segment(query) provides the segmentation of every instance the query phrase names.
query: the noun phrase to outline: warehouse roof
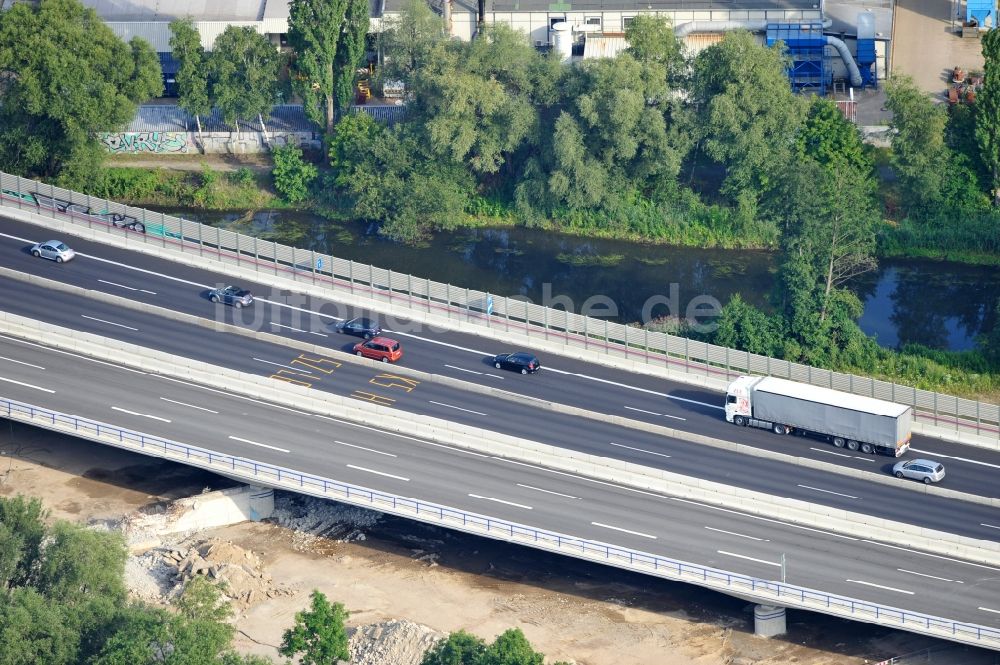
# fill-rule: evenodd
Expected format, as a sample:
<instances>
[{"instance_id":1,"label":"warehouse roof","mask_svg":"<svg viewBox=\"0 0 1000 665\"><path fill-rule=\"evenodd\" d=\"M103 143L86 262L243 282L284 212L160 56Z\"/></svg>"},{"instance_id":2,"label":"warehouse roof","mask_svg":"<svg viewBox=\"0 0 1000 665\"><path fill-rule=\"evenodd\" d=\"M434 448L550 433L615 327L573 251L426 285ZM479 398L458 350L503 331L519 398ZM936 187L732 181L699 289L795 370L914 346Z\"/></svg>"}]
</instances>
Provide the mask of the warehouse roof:
<instances>
[{"instance_id":1,"label":"warehouse roof","mask_svg":"<svg viewBox=\"0 0 1000 665\"><path fill-rule=\"evenodd\" d=\"M189 16L194 20L257 21L266 18L287 18L289 0L82 0L84 5L95 9L100 17L106 21L168 21Z\"/></svg>"}]
</instances>

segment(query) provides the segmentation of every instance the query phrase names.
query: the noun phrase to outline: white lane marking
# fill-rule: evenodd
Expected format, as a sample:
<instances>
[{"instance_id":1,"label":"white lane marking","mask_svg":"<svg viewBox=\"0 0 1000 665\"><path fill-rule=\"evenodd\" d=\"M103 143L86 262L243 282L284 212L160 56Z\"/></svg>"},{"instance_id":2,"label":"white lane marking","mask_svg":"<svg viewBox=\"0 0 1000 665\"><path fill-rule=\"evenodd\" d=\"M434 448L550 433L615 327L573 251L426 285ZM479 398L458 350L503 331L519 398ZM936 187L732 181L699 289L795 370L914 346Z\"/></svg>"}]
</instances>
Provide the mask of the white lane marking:
<instances>
[{"instance_id":1,"label":"white lane marking","mask_svg":"<svg viewBox=\"0 0 1000 665\"><path fill-rule=\"evenodd\" d=\"M102 279L98 279L98 282L125 289L132 291L138 291L138 288L132 287L117 283Z\"/></svg>"},{"instance_id":2,"label":"white lane marking","mask_svg":"<svg viewBox=\"0 0 1000 665\"><path fill-rule=\"evenodd\" d=\"M591 522L592 525L613 530L647 538L650 539L657 539L657 536L635 531L630 530L614 526L596 522Z\"/></svg>"},{"instance_id":3,"label":"white lane marking","mask_svg":"<svg viewBox=\"0 0 1000 665\"><path fill-rule=\"evenodd\" d=\"M276 366L296 371L296 372L304 374L312 374L311 371L296 367L266 360L255 357L252 357L252 359L259 362Z\"/></svg>"},{"instance_id":4,"label":"white lane marking","mask_svg":"<svg viewBox=\"0 0 1000 665\"><path fill-rule=\"evenodd\" d=\"M383 472L363 467L358 466L351 464L345 465L349 468L366 472L395 479L404 481L409 482L409 478L404 477Z\"/></svg>"},{"instance_id":5,"label":"white lane marking","mask_svg":"<svg viewBox=\"0 0 1000 665\"><path fill-rule=\"evenodd\" d=\"M444 366L458 371L465 372L482 376L483 372L476 371L463 368L451 365L445 364Z\"/></svg>"},{"instance_id":6,"label":"white lane marking","mask_svg":"<svg viewBox=\"0 0 1000 665\"><path fill-rule=\"evenodd\" d=\"M14 363L31 367L36 368L41 370L45 370L45 367L7 357L4 356L0 356L0 360L5 360Z\"/></svg>"},{"instance_id":7,"label":"white lane marking","mask_svg":"<svg viewBox=\"0 0 1000 665\"><path fill-rule=\"evenodd\" d=\"M429 403L444 407L453 409L478 415L483 416L487 416L488 414L464 408L452 405L431 400L429 400Z\"/></svg>"},{"instance_id":8,"label":"white lane marking","mask_svg":"<svg viewBox=\"0 0 1000 665\"><path fill-rule=\"evenodd\" d=\"M22 386L31 388L52 394L56 391L46 388L42 387L3 377L0 377L0 381L2 381Z\"/></svg>"},{"instance_id":9,"label":"white lane marking","mask_svg":"<svg viewBox=\"0 0 1000 665\"><path fill-rule=\"evenodd\" d=\"M797 486L801 488L807 489L819 492L831 494L848 498L854 499L858 499L859 497L838 492L818 488L799 484Z\"/></svg>"},{"instance_id":10,"label":"white lane marking","mask_svg":"<svg viewBox=\"0 0 1000 665\"><path fill-rule=\"evenodd\" d=\"M485 376L487 376L501 380L505 379L504 378L503 376L498 375L489 373L485 373Z\"/></svg>"},{"instance_id":11,"label":"white lane marking","mask_svg":"<svg viewBox=\"0 0 1000 665\"><path fill-rule=\"evenodd\" d=\"M626 409L657 416L662 415L661 413L646 410L628 406L624 406L625 410Z\"/></svg>"},{"instance_id":12,"label":"white lane marking","mask_svg":"<svg viewBox=\"0 0 1000 665\"><path fill-rule=\"evenodd\" d=\"M667 497L672 500L722 512L738 515L742 517L781 525L787 527L821 534L832 537L853 541L859 540L858 538L814 528L804 526L766 517L744 513L734 510L690 500L676 497Z\"/></svg>"},{"instance_id":13,"label":"white lane marking","mask_svg":"<svg viewBox=\"0 0 1000 665\"><path fill-rule=\"evenodd\" d=\"M644 449L616 443L614 442L610 442L610 445L614 446L628 449L652 455L668 458L672 456L665 454Z\"/></svg>"},{"instance_id":14,"label":"white lane marking","mask_svg":"<svg viewBox=\"0 0 1000 665\"><path fill-rule=\"evenodd\" d=\"M524 488L555 495L567 498L579 500L581 497L566 494L554 491L536 487L519 483L517 483L517 486Z\"/></svg>"},{"instance_id":15,"label":"white lane marking","mask_svg":"<svg viewBox=\"0 0 1000 665\"><path fill-rule=\"evenodd\" d=\"M139 416L164 422L168 423L173 422L169 419L164 418L157 416L133 411L112 405L111 409L114 410L132 415Z\"/></svg>"},{"instance_id":16,"label":"white lane marking","mask_svg":"<svg viewBox=\"0 0 1000 665\"><path fill-rule=\"evenodd\" d=\"M887 586L881 585L860 580L846 579L847 582L855 583L863 585L882 589L901 593L910 595L914 595L914 592L910 591Z\"/></svg>"},{"instance_id":17,"label":"white lane marking","mask_svg":"<svg viewBox=\"0 0 1000 665\"><path fill-rule=\"evenodd\" d=\"M137 328L118 323L113 322L86 315L80 315L84 318L95 321L118 327L125 328L134 331L140 330Z\"/></svg>"},{"instance_id":18,"label":"white lane marking","mask_svg":"<svg viewBox=\"0 0 1000 665\"><path fill-rule=\"evenodd\" d=\"M373 432L380 435L394 437L409 440L420 444L447 449L457 453L462 453L472 456L484 458L489 458L489 455L430 441L407 435L380 429L376 427L363 425L346 420L320 414L307 412L257 399L212 388L184 380L157 374L151 376L232 398L246 401L272 408L309 417L314 417L354 428Z\"/></svg>"},{"instance_id":19,"label":"white lane marking","mask_svg":"<svg viewBox=\"0 0 1000 665\"><path fill-rule=\"evenodd\" d=\"M146 375L146 372L134 369L82 355L50 347L40 344L0 334L0 338L6 339L10 341L42 349L49 352L65 355L95 363L142 375Z\"/></svg>"},{"instance_id":20,"label":"white lane marking","mask_svg":"<svg viewBox=\"0 0 1000 665\"><path fill-rule=\"evenodd\" d=\"M951 582L959 584L964 584L964 582L936 576L918 572L905 569L896 569L900 572L911 574L919 576L938 580L947 582Z\"/></svg>"},{"instance_id":21,"label":"white lane marking","mask_svg":"<svg viewBox=\"0 0 1000 665\"><path fill-rule=\"evenodd\" d=\"M581 480L627 492L659 498L666 498L661 494L633 488L582 476L537 465L506 458L495 456L491 456L493 460L530 468L549 473Z\"/></svg>"},{"instance_id":22,"label":"white lane marking","mask_svg":"<svg viewBox=\"0 0 1000 665\"><path fill-rule=\"evenodd\" d=\"M967 458L936 453L930 451L911 448L910 450L917 453L921 453L937 457L946 458L978 465L983 466L1000 469L1000 465L989 463Z\"/></svg>"},{"instance_id":23,"label":"white lane marking","mask_svg":"<svg viewBox=\"0 0 1000 665\"><path fill-rule=\"evenodd\" d=\"M171 399L163 397L159 398L164 401L194 409L216 414L220 413L214 410Z\"/></svg>"},{"instance_id":24,"label":"white lane marking","mask_svg":"<svg viewBox=\"0 0 1000 665\"><path fill-rule=\"evenodd\" d=\"M109 285L125 289L132 291L136 291L152 295L156 295L156 292L144 289L132 287L126 285L120 284L106 280L98 279L98 281Z\"/></svg>"},{"instance_id":25,"label":"white lane marking","mask_svg":"<svg viewBox=\"0 0 1000 665\"><path fill-rule=\"evenodd\" d=\"M1000 614L1000 610L987 608L988 607L978 607L977 609L988 612Z\"/></svg>"},{"instance_id":26,"label":"white lane marking","mask_svg":"<svg viewBox=\"0 0 1000 665\"><path fill-rule=\"evenodd\" d=\"M493 497L489 497L470 493L469 492L468 496L474 498L492 501L499 503L530 510L534 509L530 506L526 505L504 500Z\"/></svg>"},{"instance_id":27,"label":"white lane marking","mask_svg":"<svg viewBox=\"0 0 1000 665\"><path fill-rule=\"evenodd\" d=\"M704 526L705 529L740 537L757 541L766 542L770 542L770 540L734 532L716 528L708 526Z\"/></svg>"},{"instance_id":28,"label":"white lane marking","mask_svg":"<svg viewBox=\"0 0 1000 665\"><path fill-rule=\"evenodd\" d=\"M257 442L247 439L230 435L229 439L253 445L278 451L286 453L290 453L290 450L270 445Z\"/></svg>"},{"instance_id":29,"label":"white lane marking","mask_svg":"<svg viewBox=\"0 0 1000 665\"><path fill-rule=\"evenodd\" d=\"M847 458L852 457L852 455L845 454L826 449L822 449L813 447L808 448L814 451L823 453Z\"/></svg>"},{"instance_id":30,"label":"white lane marking","mask_svg":"<svg viewBox=\"0 0 1000 665\"><path fill-rule=\"evenodd\" d=\"M290 330L297 332L304 333L308 332L308 331L290 326L274 322L269 322L269 325Z\"/></svg>"},{"instance_id":31,"label":"white lane marking","mask_svg":"<svg viewBox=\"0 0 1000 665\"><path fill-rule=\"evenodd\" d=\"M328 334L315 331L309 331L310 334L313 334L318 336L329 337L329 335Z\"/></svg>"},{"instance_id":32,"label":"white lane marking","mask_svg":"<svg viewBox=\"0 0 1000 665\"><path fill-rule=\"evenodd\" d=\"M993 525L984 523L980 523L980 525L985 527L997 529L1000 529L1000 526Z\"/></svg>"},{"instance_id":33,"label":"white lane marking","mask_svg":"<svg viewBox=\"0 0 1000 665\"><path fill-rule=\"evenodd\" d=\"M395 458L397 455L390 453L366 447L337 440L334 440L334 443L340 445L354 448L359 449L378 454Z\"/></svg>"},{"instance_id":34,"label":"white lane marking","mask_svg":"<svg viewBox=\"0 0 1000 665\"><path fill-rule=\"evenodd\" d=\"M739 554L721 550L717 550L718 553L721 554L734 557L752 561L768 565L777 567L781 567L781 562L774 562L761 559Z\"/></svg>"},{"instance_id":35,"label":"white lane marking","mask_svg":"<svg viewBox=\"0 0 1000 665\"><path fill-rule=\"evenodd\" d=\"M974 567L1000 572L1000 568L996 567L972 562L949 557L920 551L867 539L862 540L873 545L881 546L886 548L899 550L928 557L949 561L955 563L962 564Z\"/></svg>"},{"instance_id":36,"label":"white lane marking","mask_svg":"<svg viewBox=\"0 0 1000 665\"><path fill-rule=\"evenodd\" d=\"M635 411L657 416L664 417L685 421L686 418L676 416L668 414L654 412L645 410L632 407L626 405L624 408Z\"/></svg>"},{"instance_id":37,"label":"white lane marking","mask_svg":"<svg viewBox=\"0 0 1000 665\"><path fill-rule=\"evenodd\" d=\"M559 370L547 366L545 370L578 377L627 389L720 410L725 410L723 406L675 396L664 393L627 384L582 374ZM173 276L88 254L78 252L77 255L97 261L199 288L208 289L213 287ZM424 342L484 356L495 355L486 352L410 333L386 330L393 334L414 339L418 339ZM321 319L328 319L339 322L343 319L305 308L299 307L262 298L256 299L273 306L286 308L313 315ZM24 242L32 241L1 233L0 235ZM496 375L487 374L496 378L504 378Z\"/></svg>"}]
</instances>

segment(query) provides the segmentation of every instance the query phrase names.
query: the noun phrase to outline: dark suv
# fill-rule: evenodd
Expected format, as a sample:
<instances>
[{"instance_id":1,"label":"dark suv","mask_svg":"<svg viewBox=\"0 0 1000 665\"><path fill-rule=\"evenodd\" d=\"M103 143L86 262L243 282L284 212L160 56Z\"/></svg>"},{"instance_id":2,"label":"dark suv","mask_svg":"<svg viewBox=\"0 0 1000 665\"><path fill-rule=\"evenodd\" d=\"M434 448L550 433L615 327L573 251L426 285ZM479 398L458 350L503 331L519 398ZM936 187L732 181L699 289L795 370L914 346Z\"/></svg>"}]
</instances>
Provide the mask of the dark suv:
<instances>
[{"instance_id":1,"label":"dark suv","mask_svg":"<svg viewBox=\"0 0 1000 665\"><path fill-rule=\"evenodd\" d=\"M533 354L522 352L501 354L494 357L493 362L494 366L498 369L506 369L518 371L522 374L534 373L540 369L541 365L537 358Z\"/></svg>"},{"instance_id":2,"label":"dark suv","mask_svg":"<svg viewBox=\"0 0 1000 665\"><path fill-rule=\"evenodd\" d=\"M240 308L251 305L254 299L250 291L241 288L237 286L230 285L225 287L212 290L209 293L209 298L213 303L217 303L221 302L225 304Z\"/></svg>"},{"instance_id":3,"label":"dark suv","mask_svg":"<svg viewBox=\"0 0 1000 665\"><path fill-rule=\"evenodd\" d=\"M343 322L337 326L338 332L355 336L362 337L365 339L371 339L380 335L382 331L380 327L374 320L366 318L356 318Z\"/></svg>"}]
</instances>

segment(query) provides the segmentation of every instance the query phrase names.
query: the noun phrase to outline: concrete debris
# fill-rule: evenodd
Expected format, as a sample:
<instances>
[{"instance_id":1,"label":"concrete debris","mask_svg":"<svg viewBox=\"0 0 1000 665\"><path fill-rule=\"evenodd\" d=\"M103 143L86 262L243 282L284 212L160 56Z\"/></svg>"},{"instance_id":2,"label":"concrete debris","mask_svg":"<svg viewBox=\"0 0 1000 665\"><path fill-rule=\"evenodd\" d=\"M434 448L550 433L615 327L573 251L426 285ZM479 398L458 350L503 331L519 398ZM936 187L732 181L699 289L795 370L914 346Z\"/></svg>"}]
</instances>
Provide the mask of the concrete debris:
<instances>
[{"instance_id":1,"label":"concrete debris","mask_svg":"<svg viewBox=\"0 0 1000 665\"><path fill-rule=\"evenodd\" d=\"M350 638L351 665L420 665L425 652L446 635L430 628L410 621L400 620L392 620L360 626Z\"/></svg>"}]
</instances>

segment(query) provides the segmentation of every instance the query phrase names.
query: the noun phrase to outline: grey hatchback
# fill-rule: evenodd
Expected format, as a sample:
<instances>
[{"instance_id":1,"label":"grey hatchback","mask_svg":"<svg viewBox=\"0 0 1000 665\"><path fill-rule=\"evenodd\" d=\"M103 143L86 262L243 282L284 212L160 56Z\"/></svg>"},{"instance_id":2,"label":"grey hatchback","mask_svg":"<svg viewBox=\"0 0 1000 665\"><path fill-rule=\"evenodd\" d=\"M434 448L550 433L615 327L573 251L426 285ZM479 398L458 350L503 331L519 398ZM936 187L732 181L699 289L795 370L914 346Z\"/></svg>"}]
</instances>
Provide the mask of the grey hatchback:
<instances>
[{"instance_id":1,"label":"grey hatchback","mask_svg":"<svg viewBox=\"0 0 1000 665\"><path fill-rule=\"evenodd\" d=\"M943 479L945 475L945 470L943 465L937 462L923 459L915 459L913 460L897 462L893 467L893 473L897 478L901 478L905 477L920 480L926 484L935 483Z\"/></svg>"}]
</instances>

